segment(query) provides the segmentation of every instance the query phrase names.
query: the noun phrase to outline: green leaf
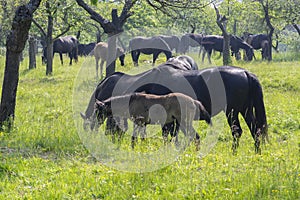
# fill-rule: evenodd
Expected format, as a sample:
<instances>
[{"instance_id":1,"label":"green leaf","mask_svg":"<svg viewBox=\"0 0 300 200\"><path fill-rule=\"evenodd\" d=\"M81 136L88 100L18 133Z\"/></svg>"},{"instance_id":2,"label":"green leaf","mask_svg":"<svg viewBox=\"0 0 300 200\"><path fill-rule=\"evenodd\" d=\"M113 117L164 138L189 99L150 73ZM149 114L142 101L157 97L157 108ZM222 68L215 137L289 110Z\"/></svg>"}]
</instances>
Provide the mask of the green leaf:
<instances>
[{"instance_id":1,"label":"green leaf","mask_svg":"<svg viewBox=\"0 0 300 200\"><path fill-rule=\"evenodd\" d=\"M98 0L90 0L91 4L96 5L97 5Z\"/></svg>"}]
</instances>

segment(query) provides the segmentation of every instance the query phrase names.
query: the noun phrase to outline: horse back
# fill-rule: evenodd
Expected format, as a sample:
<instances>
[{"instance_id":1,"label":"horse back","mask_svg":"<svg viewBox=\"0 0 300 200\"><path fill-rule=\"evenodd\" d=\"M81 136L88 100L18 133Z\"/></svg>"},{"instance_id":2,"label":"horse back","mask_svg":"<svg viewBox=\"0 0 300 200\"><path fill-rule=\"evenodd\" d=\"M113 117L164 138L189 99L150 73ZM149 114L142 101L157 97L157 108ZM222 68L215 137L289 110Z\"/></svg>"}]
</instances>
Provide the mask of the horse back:
<instances>
[{"instance_id":1,"label":"horse back","mask_svg":"<svg viewBox=\"0 0 300 200\"><path fill-rule=\"evenodd\" d=\"M148 38L146 37L136 37L130 40L129 44L129 48L131 51L136 50L143 50L143 53L148 54L154 53L152 51L148 51L145 49L158 49L164 51L171 51L169 46L161 37L155 36L153 37Z\"/></svg>"},{"instance_id":2,"label":"horse back","mask_svg":"<svg viewBox=\"0 0 300 200\"><path fill-rule=\"evenodd\" d=\"M64 37L60 37L55 40L54 40L53 44L53 48L54 52L67 53L71 52L73 49L78 47L78 40L73 36L66 36Z\"/></svg>"}]
</instances>

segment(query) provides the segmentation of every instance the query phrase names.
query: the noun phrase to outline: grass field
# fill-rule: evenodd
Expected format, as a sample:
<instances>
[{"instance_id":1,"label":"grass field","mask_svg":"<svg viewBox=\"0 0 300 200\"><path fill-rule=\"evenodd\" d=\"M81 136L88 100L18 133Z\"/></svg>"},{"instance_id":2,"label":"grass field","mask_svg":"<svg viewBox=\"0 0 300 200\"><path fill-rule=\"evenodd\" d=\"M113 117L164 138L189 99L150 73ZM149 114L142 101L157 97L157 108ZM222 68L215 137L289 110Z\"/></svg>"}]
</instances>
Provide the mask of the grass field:
<instances>
[{"instance_id":1,"label":"grass field","mask_svg":"<svg viewBox=\"0 0 300 200\"><path fill-rule=\"evenodd\" d=\"M244 131L240 144L237 155L232 155L231 146L232 140L230 131L225 121L225 115L220 115L222 125L217 143L205 157L199 157L199 153L191 146L173 162L167 166L152 172L123 172L110 167L95 159L84 146L78 132L79 114L76 109L85 108L90 96L88 92L80 107L73 107L74 97L73 92L82 68L87 68L91 65L93 70L93 59L80 59L79 63L72 66L65 65L61 66L56 55L54 62L54 71L52 76L45 76L45 67L38 63L37 69L27 70L27 59L23 61L20 70L20 78L17 96L15 127L11 132L0 132L0 199L299 199L300 193L300 61L286 61L283 56L275 55L275 62L267 62L255 61L248 63L234 61L234 65L245 68L257 75L263 87L271 143L263 146L261 155L254 154L254 147L252 138L243 120L242 125ZM151 68L150 63L145 67L131 68L130 56L126 56L126 67L117 70L129 72L133 74ZM87 84L88 91L92 90L97 82L93 74L84 73L88 78L84 77L79 80ZM0 58L0 81L4 80L3 75L4 58ZM155 142L149 147L157 148L161 143L161 138L157 136ZM129 150L129 137L122 142L128 146L121 147ZM136 151L147 151L139 142ZM198 62L201 68L209 66ZM214 64L220 65L221 61L219 58ZM158 62L163 62L165 58L161 56ZM142 59L150 59L148 56Z\"/></svg>"}]
</instances>

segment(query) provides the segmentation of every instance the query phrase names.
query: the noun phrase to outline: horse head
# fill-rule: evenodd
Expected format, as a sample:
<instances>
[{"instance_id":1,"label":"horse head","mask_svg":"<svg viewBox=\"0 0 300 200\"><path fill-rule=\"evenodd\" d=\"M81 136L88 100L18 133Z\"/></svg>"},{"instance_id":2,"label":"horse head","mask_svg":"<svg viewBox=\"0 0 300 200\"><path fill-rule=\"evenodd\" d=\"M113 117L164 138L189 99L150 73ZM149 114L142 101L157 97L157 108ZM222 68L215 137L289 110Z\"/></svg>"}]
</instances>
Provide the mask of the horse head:
<instances>
[{"instance_id":1,"label":"horse head","mask_svg":"<svg viewBox=\"0 0 300 200\"><path fill-rule=\"evenodd\" d=\"M83 123L83 127L86 132L87 130L87 128L91 123L90 117L89 119L85 114L81 112L80 115L84 121Z\"/></svg>"},{"instance_id":2,"label":"horse head","mask_svg":"<svg viewBox=\"0 0 300 200\"><path fill-rule=\"evenodd\" d=\"M95 126L96 131L97 130L99 126L103 124L108 115L108 106L103 102L96 99L94 106L94 110L93 114L91 118L92 119L91 122L90 126L91 130L93 130Z\"/></svg>"}]
</instances>

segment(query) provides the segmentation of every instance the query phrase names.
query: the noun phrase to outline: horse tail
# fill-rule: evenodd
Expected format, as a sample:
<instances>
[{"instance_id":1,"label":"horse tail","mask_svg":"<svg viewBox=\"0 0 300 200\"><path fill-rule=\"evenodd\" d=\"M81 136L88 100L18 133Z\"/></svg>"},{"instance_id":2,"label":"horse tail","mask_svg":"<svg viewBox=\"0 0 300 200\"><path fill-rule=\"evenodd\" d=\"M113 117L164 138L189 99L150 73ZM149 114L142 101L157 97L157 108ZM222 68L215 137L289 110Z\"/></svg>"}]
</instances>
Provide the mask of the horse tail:
<instances>
[{"instance_id":1,"label":"horse tail","mask_svg":"<svg viewBox=\"0 0 300 200\"><path fill-rule=\"evenodd\" d=\"M262 46L261 44L262 48L262 59L268 59L269 60L270 59L269 48L269 41L268 40L264 40L263 42L262 40Z\"/></svg>"},{"instance_id":2,"label":"horse tail","mask_svg":"<svg viewBox=\"0 0 300 200\"><path fill-rule=\"evenodd\" d=\"M196 116L197 116L196 118L200 120L205 120L207 124L212 125L211 116L207 111L200 101L196 100L194 100L194 104L195 103L197 107L196 112Z\"/></svg>"},{"instance_id":3,"label":"horse tail","mask_svg":"<svg viewBox=\"0 0 300 200\"><path fill-rule=\"evenodd\" d=\"M263 97L263 93L261 85L258 79L255 75L248 72L246 72L249 82L249 92L251 96L250 97L250 104L249 109L253 110L254 108L254 114L255 124L252 124L252 127L254 127L254 133L258 136L262 135L263 142L267 141L268 143L269 141L268 132L268 128L266 114Z\"/></svg>"}]
</instances>

